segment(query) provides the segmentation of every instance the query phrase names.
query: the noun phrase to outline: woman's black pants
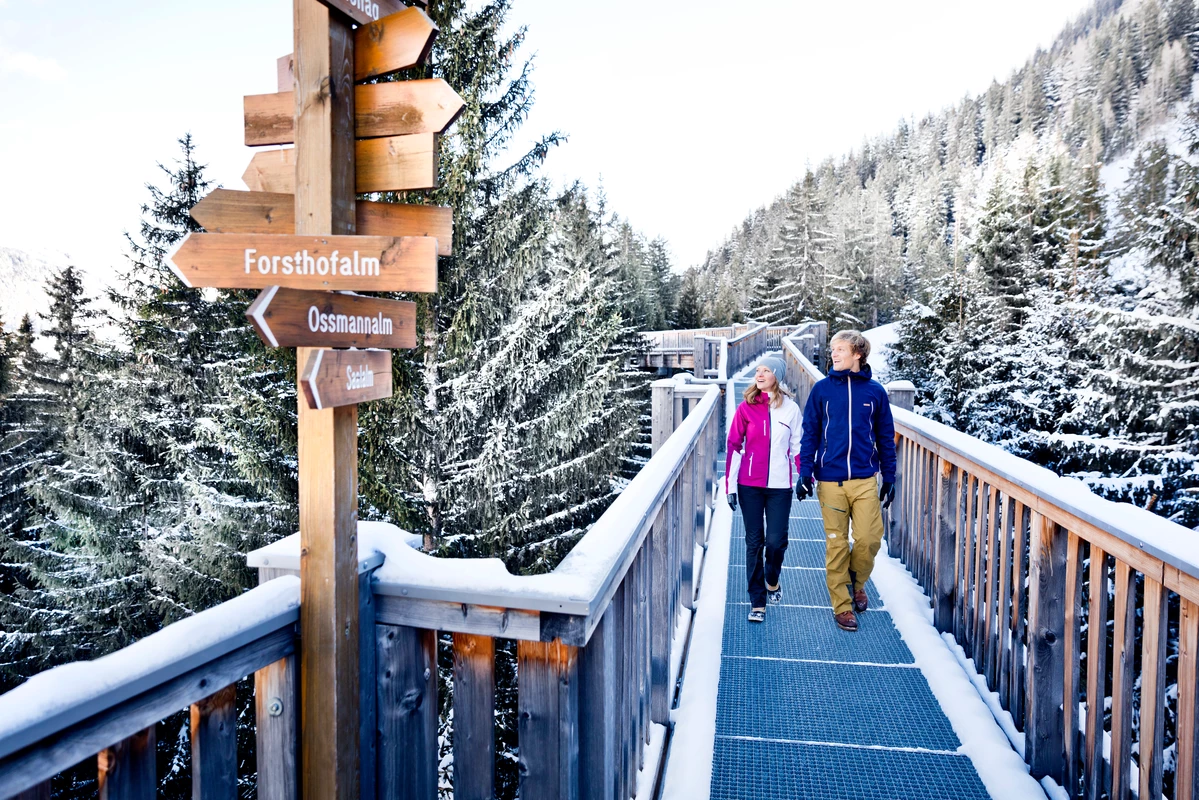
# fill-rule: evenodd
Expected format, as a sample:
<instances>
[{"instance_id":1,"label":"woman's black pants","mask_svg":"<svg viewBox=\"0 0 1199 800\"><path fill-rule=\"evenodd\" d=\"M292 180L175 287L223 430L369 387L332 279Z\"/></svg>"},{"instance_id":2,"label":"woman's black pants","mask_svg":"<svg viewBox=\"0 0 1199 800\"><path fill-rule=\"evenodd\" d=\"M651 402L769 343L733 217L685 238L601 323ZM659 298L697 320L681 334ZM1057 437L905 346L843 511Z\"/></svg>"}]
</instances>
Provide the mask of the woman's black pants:
<instances>
[{"instance_id":1,"label":"woman's black pants","mask_svg":"<svg viewBox=\"0 0 1199 800\"><path fill-rule=\"evenodd\" d=\"M792 490L788 488L765 488L749 486L738 486L738 497L743 516L745 531L747 583L752 607L765 607L767 598L766 585L778 586L785 553L788 543L788 529Z\"/></svg>"}]
</instances>

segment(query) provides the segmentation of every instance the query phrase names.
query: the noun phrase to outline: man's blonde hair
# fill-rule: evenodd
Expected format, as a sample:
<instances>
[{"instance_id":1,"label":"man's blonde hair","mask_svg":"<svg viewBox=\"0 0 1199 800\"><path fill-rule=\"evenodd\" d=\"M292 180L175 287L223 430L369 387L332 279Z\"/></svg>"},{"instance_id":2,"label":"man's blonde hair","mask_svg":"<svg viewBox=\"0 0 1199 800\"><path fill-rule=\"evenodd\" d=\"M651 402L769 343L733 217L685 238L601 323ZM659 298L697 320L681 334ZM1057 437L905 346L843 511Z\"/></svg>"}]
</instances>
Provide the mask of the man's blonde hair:
<instances>
[{"instance_id":1,"label":"man's blonde hair","mask_svg":"<svg viewBox=\"0 0 1199 800\"><path fill-rule=\"evenodd\" d=\"M834 334L830 341L830 348L832 343L839 340L846 341L850 346L852 351L860 356L860 366L866 366L871 347L869 342L861 332L856 330L841 330Z\"/></svg>"}]
</instances>

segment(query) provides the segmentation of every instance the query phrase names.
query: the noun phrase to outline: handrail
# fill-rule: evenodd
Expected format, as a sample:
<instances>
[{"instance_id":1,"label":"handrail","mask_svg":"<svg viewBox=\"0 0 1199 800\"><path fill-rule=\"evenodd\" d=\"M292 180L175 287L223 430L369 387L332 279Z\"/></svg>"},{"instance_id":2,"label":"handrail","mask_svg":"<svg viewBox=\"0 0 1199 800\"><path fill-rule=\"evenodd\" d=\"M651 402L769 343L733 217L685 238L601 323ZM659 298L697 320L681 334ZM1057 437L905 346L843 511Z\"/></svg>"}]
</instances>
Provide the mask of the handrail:
<instances>
[{"instance_id":1,"label":"handrail","mask_svg":"<svg viewBox=\"0 0 1199 800\"><path fill-rule=\"evenodd\" d=\"M122 649L92 661L70 663L39 673L0 697L0 797L10 797L39 784L90 755L133 736L179 709L219 694L227 686L294 653L295 628L299 617L300 590L298 578L283 576L224 603L173 624Z\"/></svg>"}]
</instances>

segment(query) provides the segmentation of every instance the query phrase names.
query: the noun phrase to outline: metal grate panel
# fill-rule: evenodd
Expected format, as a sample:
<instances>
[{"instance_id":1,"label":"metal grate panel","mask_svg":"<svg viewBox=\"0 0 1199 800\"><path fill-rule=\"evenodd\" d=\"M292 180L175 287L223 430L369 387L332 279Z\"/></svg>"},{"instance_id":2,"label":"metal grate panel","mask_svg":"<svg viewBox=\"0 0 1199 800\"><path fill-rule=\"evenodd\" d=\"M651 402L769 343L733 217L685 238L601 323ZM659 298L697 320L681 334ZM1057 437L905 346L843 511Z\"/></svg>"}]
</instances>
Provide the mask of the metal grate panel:
<instances>
[{"instance_id":1,"label":"metal grate panel","mask_svg":"<svg viewBox=\"0 0 1199 800\"><path fill-rule=\"evenodd\" d=\"M789 605L819 606L827 608L831 612L831 604L823 570L784 570L780 580L784 604ZM729 574L727 602L732 603L748 602L747 576L743 565L730 566ZM872 580L867 581L866 590L871 610L882 609L883 603Z\"/></svg>"},{"instance_id":2,"label":"metal grate panel","mask_svg":"<svg viewBox=\"0 0 1199 800\"><path fill-rule=\"evenodd\" d=\"M724 656L750 656L847 662L891 663L913 663L914 659L884 610L858 615L859 629L853 633L842 631L834 624L831 610L790 606L772 606L767 609L765 623L749 623L745 606L729 603L726 607L723 646Z\"/></svg>"}]
</instances>

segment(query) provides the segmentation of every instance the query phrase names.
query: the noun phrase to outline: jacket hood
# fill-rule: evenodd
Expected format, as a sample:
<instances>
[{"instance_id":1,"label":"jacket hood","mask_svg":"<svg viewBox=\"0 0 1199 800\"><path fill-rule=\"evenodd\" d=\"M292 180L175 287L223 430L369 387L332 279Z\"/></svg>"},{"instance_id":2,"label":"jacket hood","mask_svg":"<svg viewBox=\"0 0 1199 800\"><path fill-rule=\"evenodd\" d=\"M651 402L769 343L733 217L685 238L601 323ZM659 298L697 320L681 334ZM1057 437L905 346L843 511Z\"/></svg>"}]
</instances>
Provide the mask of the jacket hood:
<instances>
[{"instance_id":1,"label":"jacket hood","mask_svg":"<svg viewBox=\"0 0 1199 800\"><path fill-rule=\"evenodd\" d=\"M854 372L848 369L844 370L830 370L828 376L835 379L843 381L851 377L860 381L870 381L872 378L872 372L869 364L863 364L859 372Z\"/></svg>"}]
</instances>

